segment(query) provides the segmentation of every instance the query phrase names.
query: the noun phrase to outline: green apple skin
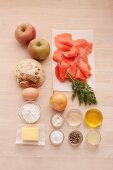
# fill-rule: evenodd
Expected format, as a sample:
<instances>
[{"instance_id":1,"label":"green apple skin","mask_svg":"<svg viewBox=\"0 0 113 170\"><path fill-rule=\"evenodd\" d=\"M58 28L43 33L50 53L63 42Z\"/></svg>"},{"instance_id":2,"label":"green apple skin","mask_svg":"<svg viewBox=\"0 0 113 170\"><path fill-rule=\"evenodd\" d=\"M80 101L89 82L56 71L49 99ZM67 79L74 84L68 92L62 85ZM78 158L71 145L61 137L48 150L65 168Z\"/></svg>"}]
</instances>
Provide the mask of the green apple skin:
<instances>
[{"instance_id":1,"label":"green apple skin","mask_svg":"<svg viewBox=\"0 0 113 170\"><path fill-rule=\"evenodd\" d=\"M36 37L36 32L35 27L30 24L21 24L16 28L15 33L15 37L17 41L21 44L26 45L33 39Z\"/></svg>"},{"instance_id":2,"label":"green apple skin","mask_svg":"<svg viewBox=\"0 0 113 170\"><path fill-rule=\"evenodd\" d=\"M45 40L41 38L35 38L37 39L33 39L32 42L31 40L28 46L28 51L31 57L39 61L45 60L49 55L50 53L50 46L48 42L48 41Z\"/></svg>"}]
</instances>

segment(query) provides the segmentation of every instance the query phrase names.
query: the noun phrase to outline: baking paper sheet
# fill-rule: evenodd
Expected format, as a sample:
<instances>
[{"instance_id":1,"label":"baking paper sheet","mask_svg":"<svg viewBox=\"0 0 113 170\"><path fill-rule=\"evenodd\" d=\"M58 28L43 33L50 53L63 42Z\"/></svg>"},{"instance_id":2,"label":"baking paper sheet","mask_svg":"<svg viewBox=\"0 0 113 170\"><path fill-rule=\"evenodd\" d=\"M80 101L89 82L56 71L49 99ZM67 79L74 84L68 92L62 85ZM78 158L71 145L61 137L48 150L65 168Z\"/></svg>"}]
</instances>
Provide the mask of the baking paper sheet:
<instances>
[{"instance_id":1,"label":"baking paper sheet","mask_svg":"<svg viewBox=\"0 0 113 170\"><path fill-rule=\"evenodd\" d=\"M95 71L94 56L94 46L93 31L91 30L59 30L53 29L52 32L52 56L53 54L56 49L55 43L54 42L54 38L57 34L66 33L71 33L72 35L72 39L76 40L77 39L81 39L79 38L85 39L92 42L93 44L93 49L91 54L89 55L88 56L89 63L91 66L91 71L92 75L91 77L86 80L88 80L88 84L92 87L93 90L95 90ZM66 81L63 83L59 81L56 77L55 72L55 67L57 63L52 60L52 72L53 86L53 90L56 91L72 91L71 86L71 82L67 81Z\"/></svg>"}]
</instances>

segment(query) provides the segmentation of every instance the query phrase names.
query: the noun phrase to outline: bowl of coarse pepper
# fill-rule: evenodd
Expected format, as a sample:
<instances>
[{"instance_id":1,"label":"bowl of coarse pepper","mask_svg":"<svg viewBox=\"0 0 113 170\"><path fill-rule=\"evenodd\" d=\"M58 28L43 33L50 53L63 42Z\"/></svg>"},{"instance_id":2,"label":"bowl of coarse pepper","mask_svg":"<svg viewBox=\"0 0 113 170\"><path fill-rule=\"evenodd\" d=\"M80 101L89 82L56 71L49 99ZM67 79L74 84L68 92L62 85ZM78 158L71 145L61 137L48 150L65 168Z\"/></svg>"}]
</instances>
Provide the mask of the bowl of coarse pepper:
<instances>
[{"instance_id":1,"label":"bowl of coarse pepper","mask_svg":"<svg viewBox=\"0 0 113 170\"><path fill-rule=\"evenodd\" d=\"M73 146L77 146L81 144L83 140L83 136L81 132L76 130L75 130L71 132L70 132L68 137L69 143Z\"/></svg>"}]
</instances>

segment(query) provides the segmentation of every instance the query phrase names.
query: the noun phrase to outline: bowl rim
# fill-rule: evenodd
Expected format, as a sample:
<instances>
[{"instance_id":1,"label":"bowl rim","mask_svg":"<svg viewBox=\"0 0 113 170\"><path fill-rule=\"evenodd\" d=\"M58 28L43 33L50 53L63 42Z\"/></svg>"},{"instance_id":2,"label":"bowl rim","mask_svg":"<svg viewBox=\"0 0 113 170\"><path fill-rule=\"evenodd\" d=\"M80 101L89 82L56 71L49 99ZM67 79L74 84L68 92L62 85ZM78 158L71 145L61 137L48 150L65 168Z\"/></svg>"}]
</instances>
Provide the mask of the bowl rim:
<instances>
[{"instance_id":1,"label":"bowl rim","mask_svg":"<svg viewBox=\"0 0 113 170\"><path fill-rule=\"evenodd\" d=\"M62 127L63 126L65 121L64 116L59 113L56 113L52 114L52 115L50 119L50 122L53 128L58 129ZM52 119L55 115L59 115L62 119L63 121L61 125L57 127L53 125L55 124L52 123Z\"/></svg>"},{"instance_id":2,"label":"bowl rim","mask_svg":"<svg viewBox=\"0 0 113 170\"><path fill-rule=\"evenodd\" d=\"M52 145L58 146L62 144L65 138L64 133L60 130L55 129L57 130L52 130L49 136L50 141ZM51 136L51 135L54 131L58 131L62 133L63 135L63 140L60 142L62 143L56 144L53 142L52 143Z\"/></svg>"},{"instance_id":3,"label":"bowl rim","mask_svg":"<svg viewBox=\"0 0 113 170\"><path fill-rule=\"evenodd\" d=\"M99 127L102 123L103 121L103 115L101 111L99 109L95 108L90 108L92 109L88 109L85 114L84 119L85 122L88 127L93 128ZM90 111L94 110L97 114L98 112L98 114L101 118L101 119L97 124L93 124L93 122L91 126L89 126L89 123L90 121L87 120L87 115Z\"/></svg>"},{"instance_id":4,"label":"bowl rim","mask_svg":"<svg viewBox=\"0 0 113 170\"><path fill-rule=\"evenodd\" d=\"M40 119L41 113L41 107L38 103L31 101L27 101L25 102L19 106L18 113L19 116L24 123L30 124L34 124ZM38 106L40 111L39 110L39 115L38 119L32 122L29 122L24 119L22 115L22 107L27 104L29 104L27 103L33 104L37 106Z\"/></svg>"},{"instance_id":5,"label":"bowl rim","mask_svg":"<svg viewBox=\"0 0 113 170\"><path fill-rule=\"evenodd\" d=\"M79 109L73 109L75 108L71 109L67 112L67 114L65 118L67 124L71 127L76 127L80 126L83 120L83 114L81 110ZM76 125L74 125L74 126L69 124L68 119L67 119L69 115L70 115L72 111L73 111L80 115L80 123Z\"/></svg>"},{"instance_id":6,"label":"bowl rim","mask_svg":"<svg viewBox=\"0 0 113 170\"><path fill-rule=\"evenodd\" d=\"M87 143L93 146L99 145L99 144L101 141L101 135L99 131L100 130L95 129L97 130L93 129L91 129L87 132L86 139ZM89 142L88 141L88 137L87 139L88 135L92 132L96 132L99 136L99 143L93 144Z\"/></svg>"}]
</instances>

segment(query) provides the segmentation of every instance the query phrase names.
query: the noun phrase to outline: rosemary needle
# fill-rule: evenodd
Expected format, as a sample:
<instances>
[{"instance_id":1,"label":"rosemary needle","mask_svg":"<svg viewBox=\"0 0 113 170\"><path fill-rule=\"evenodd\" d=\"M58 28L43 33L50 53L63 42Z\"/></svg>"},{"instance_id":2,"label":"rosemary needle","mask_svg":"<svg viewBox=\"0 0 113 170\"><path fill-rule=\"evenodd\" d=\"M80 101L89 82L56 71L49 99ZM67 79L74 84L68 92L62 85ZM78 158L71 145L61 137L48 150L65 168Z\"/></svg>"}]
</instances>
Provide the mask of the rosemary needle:
<instances>
[{"instance_id":1,"label":"rosemary needle","mask_svg":"<svg viewBox=\"0 0 113 170\"><path fill-rule=\"evenodd\" d=\"M69 79L71 80L72 84L72 91L73 89L72 99L74 99L77 95L80 104L84 104L83 103L86 105L89 104L89 105L93 104L97 104L97 100L93 90L92 89L88 84L79 80L75 79L73 79L73 78L69 72L66 73Z\"/></svg>"}]
</instances>

